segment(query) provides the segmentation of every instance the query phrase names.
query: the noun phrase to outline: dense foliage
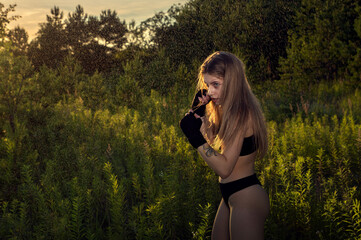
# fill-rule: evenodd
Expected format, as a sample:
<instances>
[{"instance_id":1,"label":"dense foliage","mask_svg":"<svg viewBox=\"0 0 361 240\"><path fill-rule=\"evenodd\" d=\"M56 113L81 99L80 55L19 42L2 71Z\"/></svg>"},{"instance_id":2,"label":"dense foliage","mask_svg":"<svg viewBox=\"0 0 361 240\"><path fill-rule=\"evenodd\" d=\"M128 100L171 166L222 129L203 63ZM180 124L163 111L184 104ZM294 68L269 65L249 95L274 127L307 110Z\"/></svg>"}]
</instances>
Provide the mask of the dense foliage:
<instances>
[{"instance_id":1,"label":"dense foliage","mask_svg":"<svg viewBox=\"0 0 361 240\"><path fill-rule=\"evenodd\" d=\"M252 87L260 100L267 120L269 136L269 150L266 157L256 162L257 174L270 197L271 209L265 228L266 239L361 239L360 185L361 181L361 95L360 91L361 71L361 12L360 1L315 0L283 1L190 0L185 6L176 5L135 26L134 22L127 25L111 10L102 11L100 17L88 16L80 5L65 20L61 10L54 6L46 23L41 24L37 37L29 44L26 31L19 27L9 30L6 25L17 18L9 16L16 6L0 6L0 239L209 239L214 216L221 198L217 183L218 178L185 139L178 126L178 121L188 109L195 87L198 67L203 58L215 50L231 51L244 59Z\"/></svg>"}]
</instances>

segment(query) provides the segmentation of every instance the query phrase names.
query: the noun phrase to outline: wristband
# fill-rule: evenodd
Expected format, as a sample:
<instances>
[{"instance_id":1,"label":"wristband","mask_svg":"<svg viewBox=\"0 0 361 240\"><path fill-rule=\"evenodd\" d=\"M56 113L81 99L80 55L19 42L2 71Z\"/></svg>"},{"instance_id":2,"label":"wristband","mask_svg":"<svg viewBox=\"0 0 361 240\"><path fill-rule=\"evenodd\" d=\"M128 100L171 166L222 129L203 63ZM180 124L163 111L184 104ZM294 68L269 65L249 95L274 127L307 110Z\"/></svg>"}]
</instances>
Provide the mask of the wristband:
<instances>
[{"instance_id":1,"label":"wristband","mask_svg":"<svg viewBox=\"0 0 361 240\"><path fill-rule=\"evenodd\" d=\"M202 124L202 120L200 118L196 119L193 113L188 113L180 122L180 126L183 132L192 146L197 149L200 146L207 142L206 141L200 131L200 128Z\"/></svg>"}]
</instances>

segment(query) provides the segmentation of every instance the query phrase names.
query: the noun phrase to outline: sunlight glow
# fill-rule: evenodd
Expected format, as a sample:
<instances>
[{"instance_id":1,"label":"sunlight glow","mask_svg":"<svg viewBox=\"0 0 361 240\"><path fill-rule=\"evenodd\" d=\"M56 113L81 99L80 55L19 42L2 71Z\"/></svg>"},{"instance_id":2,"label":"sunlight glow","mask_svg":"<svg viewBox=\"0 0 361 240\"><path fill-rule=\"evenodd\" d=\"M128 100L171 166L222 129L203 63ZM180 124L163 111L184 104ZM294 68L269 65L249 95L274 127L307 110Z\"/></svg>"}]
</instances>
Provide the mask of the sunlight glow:
<instances>
[{"instance_id":1,"label":"sunlight glow","mask_svg":"<svg viewBox=\"0 0 361 240\"><path fill-rule=\"evenodd\" d=\"M9 24L9 28L11 29L19 25L21 27L25 28L29 35L29 39L33 39L39 29L39 24L46 21L46 15L50 13L50 9L57 5L64 13L64 18L66 18L69 12L74 11L77 5L80 4L88 15L99 16L102 10L106 10L108 9L116 11L121 20L124 20L128 23L135 19L137 25L141 22L152 16L159 11L166 11L173 5L178 3L183 4L187 2L187 0L158 0L152 1L150 5L148 0L106 0L101 2L101 4L95 0L80 0L76 1L70 0L55 1L53 0L49 1L45 0L5 0L3 2L5 6L12 4L17 4L15 11L12 15L19 15L22 17L16 21L14 21Z\"/></svg>"}]
</instances>

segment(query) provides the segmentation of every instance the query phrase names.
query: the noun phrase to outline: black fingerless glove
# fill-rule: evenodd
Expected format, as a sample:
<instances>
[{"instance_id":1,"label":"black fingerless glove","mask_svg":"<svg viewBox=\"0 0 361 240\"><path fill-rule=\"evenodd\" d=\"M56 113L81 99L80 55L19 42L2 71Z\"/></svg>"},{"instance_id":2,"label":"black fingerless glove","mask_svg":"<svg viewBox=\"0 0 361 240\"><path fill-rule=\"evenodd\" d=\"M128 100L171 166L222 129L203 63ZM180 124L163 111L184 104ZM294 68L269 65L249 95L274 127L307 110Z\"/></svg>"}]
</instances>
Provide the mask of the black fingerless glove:
<instances>
[{"instance_id":1,"label":"black fingerless glove","mask_svg":"<svg viewBox=\"0 0 361 240\"><path fill-rule=\"evenodd\" d=\"M195 118L195 117L193 113L188 113L180 122L180 126L183 132L192 146L197 149L200 146L207 142L206 141L200 131L200 128L202 124L202 120L198 118L199 119Z\"/></svg>"},{"instance_id":2,"label":"black fingerless glove","mask_svg":"<svg viewBox=\"0 0 361 240\"><path fill-rule=\"evenodd\" d=\"M195 96L192 103L192 110L201 117L205 116L206 104L200 105L200 101L199 101L198 97L202 97L202 95L206 95L207 94L207 90L206 89L200 90L199 90Z\"/></svg>"}]
</instances>

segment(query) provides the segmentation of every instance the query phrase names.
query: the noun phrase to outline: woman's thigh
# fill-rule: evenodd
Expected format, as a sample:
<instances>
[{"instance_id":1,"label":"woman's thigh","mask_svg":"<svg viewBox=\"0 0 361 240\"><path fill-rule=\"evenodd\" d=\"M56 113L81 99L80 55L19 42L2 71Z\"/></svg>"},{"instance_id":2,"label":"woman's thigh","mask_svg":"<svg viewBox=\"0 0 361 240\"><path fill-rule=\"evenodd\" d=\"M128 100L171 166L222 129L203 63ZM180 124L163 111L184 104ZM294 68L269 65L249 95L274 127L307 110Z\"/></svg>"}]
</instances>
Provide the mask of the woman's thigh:
<instances>
[{"instance_id":1,"label":"woman's thigh","mask_svg":"<svg viewBox=\"0 0 361 240\"><path fill-rule=\"evenodd\" d=\"M255 185L235 193L231 195L229 200L230 206L230 231L231 239L245 239L243 240L264 239L264 224L267 216L269 212L269 202L268 195L260 185Z\"/></svg>"},{"instance_id":2,"label":"woman's thigh","mask_svg":"<svg viewBox=\"0 0 361 240\"><path fill-rule=\"evenodd\" d=\"M229 240L229 222L230 212L228 207L225 203L223 199L222 199L217 212L213 225L212 234L212 240Z\"/></svg>"}]
</instances>

